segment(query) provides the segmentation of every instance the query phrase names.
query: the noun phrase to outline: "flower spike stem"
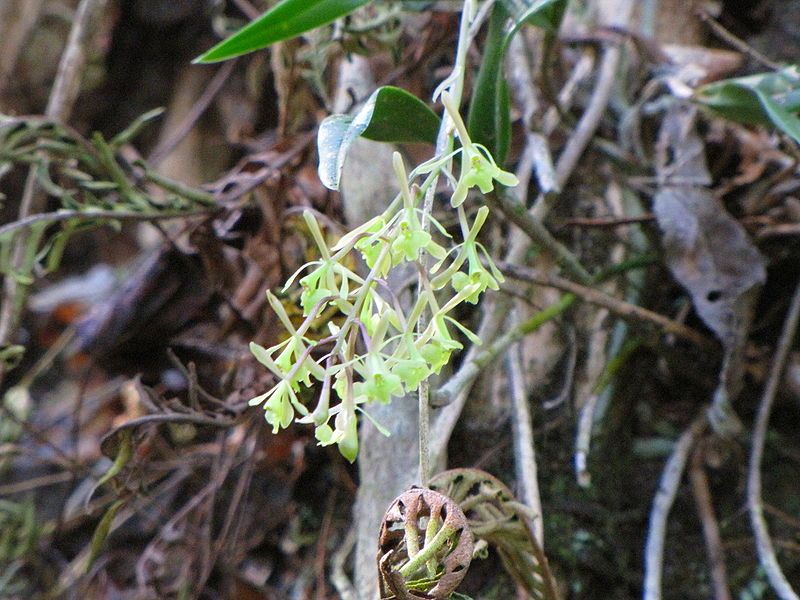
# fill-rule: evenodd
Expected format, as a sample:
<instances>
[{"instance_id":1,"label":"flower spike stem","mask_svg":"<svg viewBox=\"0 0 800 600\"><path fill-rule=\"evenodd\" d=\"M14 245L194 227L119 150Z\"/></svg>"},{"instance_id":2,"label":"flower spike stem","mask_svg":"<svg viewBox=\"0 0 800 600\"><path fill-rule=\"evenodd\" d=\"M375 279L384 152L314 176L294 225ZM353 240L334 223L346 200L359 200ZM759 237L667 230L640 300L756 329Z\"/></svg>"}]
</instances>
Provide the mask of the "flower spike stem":
<instances>
[{"instance_id":1,"label":"flower spike stem","mask_svg":"<svg viewBox=\"0 0 800 600\"><path fill-rule=\"evenodd\" d=\"M475 0L465 0L462 10L456 58L448 88L442 93L455 108L456 112L463 92L467 54L471 41L469 33L475 11ZM419 411L419 480L421 485L426 486L431 474L430 457L430 389L428 381L424 380L420 384L418 391ZM452 118L446 109L437 138L436 155L441 156L451 154L453 146ZM426 191L423 204L422 227L427 231L438 179L436 175L432 184ZM422 294L425 286L429 264L427 254L421 257L422 267L418 281L418 292ZM419 318L417 324L417 331L421 333L427 328L429 317L427 309ZM443 170L449 171L452 160L452 156L446 162Z\"/></svg>"}]
</instances>

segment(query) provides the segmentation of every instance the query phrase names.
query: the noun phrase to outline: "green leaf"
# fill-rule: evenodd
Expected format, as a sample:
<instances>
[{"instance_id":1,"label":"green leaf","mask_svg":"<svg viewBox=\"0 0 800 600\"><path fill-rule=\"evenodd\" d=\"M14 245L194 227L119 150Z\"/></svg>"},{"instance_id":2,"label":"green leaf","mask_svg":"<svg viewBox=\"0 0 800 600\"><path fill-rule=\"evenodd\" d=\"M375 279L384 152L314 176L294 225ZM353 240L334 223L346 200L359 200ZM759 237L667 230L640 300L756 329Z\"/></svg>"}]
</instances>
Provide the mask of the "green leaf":
<instances>
[{"instance_id":1,"label":"green leaf","mask_svg":"<svg viewBox=\"0 0 800 600\"><path fill-rule=\"evenodd\" d=\"M107 537L111 530L114 518L124 504L125 500L117 500L107 509L97 526L93 534L91 542L89 555L85 564L85 568L84 573L88 571L100 553Z\"/></svg>"},{"instance_id":2,"label":"green leaf","mask_svg":"<svg viewBox=\"0 0 800 600\"><path fill-rule=\"evenodd\" d=\"M374 92L358 114L369 112L368 123L361 136L374 141L394 143L426 143L435 144L441 120L425 103L412 94L400 88L392 86L383 86Z\"/></svg>"},{"instance_id":3,"label":"green leaf","mask_svg":"<svg viewBox=\"0 0 800 600\"><path fill-rule=\"evenodd\" d=\"M468 130L473 140L486 146L500 165L504 163L510 143L511 132L509 92L503 69L503 61L510 42L523 25L528 24L542 28L551 33L557 33L567 6L567 0L503 0L495 4L489 24L482 61L474 88L468 118Z\"/></svg>"},{"instance_id":4,"label":"green leaf","mask_svg":"<svg viewBox=\"0 0 800 600\"><path fill-rule=\"evenodd\" d=\"M119 474L132 457L132 443L130 430L124 429L119 434L119 445L116 457L114 461L106 473L98 480L93 489L93 492Z\"/></svg>"},{"instance_id":5,"label":"green leaf","mask_svg":"<svg viewBox=\"0 0 800 600\"><path fill-rule=\"evenodd\" d=\"M744 124L769 126L771 123L752 87L742 85L735 80L726 80L707 85L700 88L694 93L694 100L723 117Z\"/></svg>"},{"instance_id":6,"label":"green leaf","mask_svg":"<svg viewBox=\"0 0 800 600\"><path fill-rule=\"evenodd\" d=\"M439 117L429 109L425 103L406 91L392 86L384 86L375 91L355 115L331 115L321 123L318 134L319 175L323 184L330 189L338 190L347 150L356 138L361 136L374 141L397 143L435 143L440 121Z\"/></svg>"},{"instance_id":7,"label":"green leaf","mask_svg":"<svg viewBox=\"0 0 800 600\"><path fill-rule=\"evenodd\" d=\"M528 24L542 28L549 32L554 33L559 29L568 4L568 0L501 0L512 17L515 24L512 35L524 24Z\"/></svg>"},{"instance_id":8,"label":"green leaf","mask_svg":"<svg viewBox=\"0 0 800 600\"><path fill-rule=\"evenodd\" d=\"M467 120L468 133L473 141L484 145L501 165L507 154L510 141L510 119L508 90L503 71L503 60L508 41L506 30L509 13L502 3L496 3L491 16L481 64L475 83Z\"/></svg>"},{"instance_id":9,"label":"green leaf","mask_svg":"<svg viewBox=\"0 0 800 600\"><path fill-rule=\"evenodd\" d=\"M771 121L779 129L794 139L796 142L800 143L800 119L774 100L762 90L757 87L754 91Z\"/></svg>"},{"instance_id":10,"label":"green leaf","mask_svg":"<svg viewBox=\"0 0 800 600\"><path fill-rule=\"evenodd\" d=\"M694 100L709 109L728 119L746 124L763 125L776 127L800 143L800 119L797 115L800 110L800 74L797 67L788 67L779 71L726 80L706 85L695 91Z\"/></svg>"},{"instance_id":11,"label":"green leaf","mask_svg":"<svg viewBox=\"0 0 800 600\"><path fill-rule=\"evenodd\" d=\"M350 13L365 4L370 0L282 0L263 15L211 49L192 62L199 63L214 63L264 48L276 42L292 38L333 21Z\"/></svg>"}]
</instances>

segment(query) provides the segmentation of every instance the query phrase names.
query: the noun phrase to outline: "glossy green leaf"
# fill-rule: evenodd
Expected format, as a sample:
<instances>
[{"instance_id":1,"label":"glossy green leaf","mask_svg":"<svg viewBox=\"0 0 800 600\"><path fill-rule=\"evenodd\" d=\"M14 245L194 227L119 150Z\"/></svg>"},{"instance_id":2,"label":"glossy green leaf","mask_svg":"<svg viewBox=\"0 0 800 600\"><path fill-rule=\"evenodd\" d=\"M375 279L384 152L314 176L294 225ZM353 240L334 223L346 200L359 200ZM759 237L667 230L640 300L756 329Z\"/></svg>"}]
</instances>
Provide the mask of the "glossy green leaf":
<instances>
[{"instance_id":1,"label":"glossy green leaf","mask_svg":"<svg viewBox=\"0 0 800 600\"><path fill-rule=\"evenodd\" d=\"M754 91L771 121L776 127L791 137L800 144L800 120L797 115L792 113L786 108L775 100L761 89L757 88Z\"/></svg>"},{"instance_id":2,"label":"glossy green leaf","mask_svg":"<svg viewBox=\"0 0 800 600\"><path fill-rule=\"evenodd\" d=\"M484 48L483 57L475 83L467 121L468 130L472 140L486 146L499 164L503 163L507 154L510 141L510 114L508 90L503 71L503 60L507 44L506 25L510 16L503 3L495 3L490 20Z\"/></svg>"},{"instance_id":3,"label":"glossy green leaf","mask_svg":"<svg viewBox=\"0 0 800 600\"><path fill-rule=\"evenodd\" d=\"M424 102L412 94L400 88L392 86L384 86L375 91L358 114L369 114L369 121L361 136L374 141L394 143L424 143L435 144L441 120Z\"/></svg>"},{"instance_id":4,"label":"glossy green leaf","mask_svg":"<svg viewBox=\"0 0 800 600\"><path fill-rule=\"evenodd\" d=\"M350 13L366 4L370 0L282 0L263 15L211 49L196 59L194 63L212 63L228 59L261 49L280 41L292 38L333 21Z\"/></svg>"},{"instance_id":5,"label":"glossy green leaf","mask_svg":"<svg viewBox=\"0 0 800 600\"><path fill-rule=\"evenodd\" d=\"M779 71L726 80L702 86L695 93L693 100L728 119L743 123L776 127L800 143L800 119L797 114L800 110L800 73L796 67L790 67Z\"/></svg>"},{"instance_id":6,"label":"glossy green leaf","mask_svg":"<svg viewBox=\"0 0 800 600\"><path fill-rule=\"evenodd\" d=\"M355 139L361 136L374 141L397 143L435 143L440 123L439 117L419 99L402 89L390 86L384 86L375 91L355 115L331 115L321 123L318 134L319 175L323 184L330 189L338 190L342 172L348 149Z\"/></svg>"}]
</instances>

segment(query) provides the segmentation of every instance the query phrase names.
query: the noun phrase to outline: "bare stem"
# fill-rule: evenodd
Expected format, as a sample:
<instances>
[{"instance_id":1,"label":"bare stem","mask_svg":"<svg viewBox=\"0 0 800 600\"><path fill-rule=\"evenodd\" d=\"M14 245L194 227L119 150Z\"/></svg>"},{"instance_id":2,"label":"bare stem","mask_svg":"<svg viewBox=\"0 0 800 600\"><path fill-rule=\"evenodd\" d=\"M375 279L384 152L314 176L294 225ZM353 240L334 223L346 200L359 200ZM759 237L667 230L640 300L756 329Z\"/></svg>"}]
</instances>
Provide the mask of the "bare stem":
<instances>
[{"instance_id":1,"label":"bare stem","mask_svg":"<svg viewBox=\"0 0 800 600\"><path fill-rule=\"evenodd\" d=\"M793 297L775 353L774 358L758 411L752 437L752 444L747 483L747 504L751 519L759 559L769 581L777 595L783 600L800 600L800 597L787 580L779 564L764 515L761 493L762 488L761 467L764 451L766 435L771 411L785 365L800 319L800 284L798 284Z\"/></svg>"},{"instance_id":2,"label":"bare stem","mask_svg":"<svg viewBox=\"0 0 800 600\"><path fill-rule=\"evenodd\" d=\"M512 422L516 473L522 489L521 495L526 505L534 514L534 519L532 525L536 540L540 547L544 548L544 538L543 515L537 475L537 466L533 434L532 420L524 378L522 363L522 354L518 346L511 349L507 355L506 363L509 380L510 393L514 415Z\"/></svg>"},{"instance_id":3,"label":"bare stem","mask_svg":"<svg viewBox=\"0 0 800 600\"><path fill-rule=\"evenodd\" d=\"M693 455L689 473L696 505L701 520L706 546L714 593L714 600L731 600L732 598L727 578L724 551L718 523L715 514L709 483L704 469L703 460L702 443Z\"/></svg>"},{"instance_id":4,"label":"bare stem","mask_svg":"<svg viewBox=\"0 0 800 600\"><path fill-rule=\"evenodd\" d=\"M645 549L644 600L662 600L662 591L663 559L668 517L679 488L687 461L697 440L707 425L707 411L703 411L680 436L664 468L650 514L646 545Z\"/></svg>"}]
</instances>

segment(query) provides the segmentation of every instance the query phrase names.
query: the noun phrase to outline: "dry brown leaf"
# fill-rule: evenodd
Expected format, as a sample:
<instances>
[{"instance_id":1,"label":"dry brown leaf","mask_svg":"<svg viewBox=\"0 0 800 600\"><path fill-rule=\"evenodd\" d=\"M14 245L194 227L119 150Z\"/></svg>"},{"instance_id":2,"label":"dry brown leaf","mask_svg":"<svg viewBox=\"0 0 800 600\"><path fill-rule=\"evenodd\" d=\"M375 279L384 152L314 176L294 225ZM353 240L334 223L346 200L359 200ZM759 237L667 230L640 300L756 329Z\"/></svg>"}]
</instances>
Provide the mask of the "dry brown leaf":
<instances>
[{"instance_id":1,"label":"dry brown leaf","mask_svg":"<svg viewBox=\"0 0 800 600\"><path fill-rule=\"evenodd\" d=\"M723 366L711 413L712 424L719 433L734 434L740 427L729 403L738 393L741 386L741 354L748 332L757 295L766 278L764 261L739 222L734 219L707 187L710 179L705 160L705 147L695 129L695 109L676 103L667 113L660 130L658 174L661 184L654 200L654 212L663 235L662 240L667 265L674 277L690 294L697 313L723 344L725 355Z\"/></svg>"}]
</instances>

